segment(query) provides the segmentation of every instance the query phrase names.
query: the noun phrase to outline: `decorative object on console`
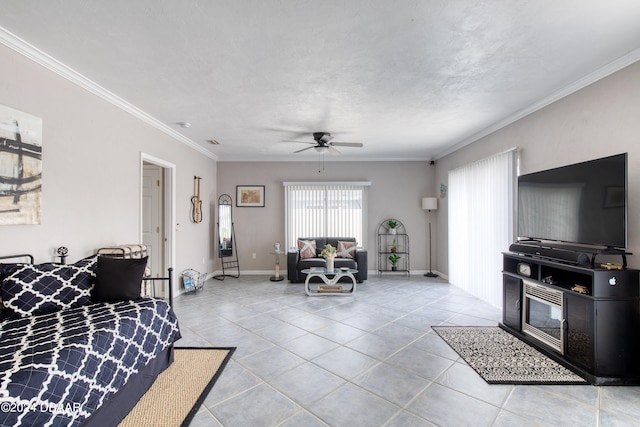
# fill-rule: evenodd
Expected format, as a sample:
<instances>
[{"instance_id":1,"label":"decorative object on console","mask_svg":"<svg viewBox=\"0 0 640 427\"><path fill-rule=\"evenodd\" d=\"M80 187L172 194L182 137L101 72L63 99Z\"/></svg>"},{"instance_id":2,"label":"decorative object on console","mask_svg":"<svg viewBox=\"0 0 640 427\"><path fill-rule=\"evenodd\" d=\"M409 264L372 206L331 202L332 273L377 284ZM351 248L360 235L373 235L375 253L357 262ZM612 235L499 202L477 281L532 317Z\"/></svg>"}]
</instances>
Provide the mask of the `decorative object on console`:
<instances>
[{"instance_id":1,"label":"decorative object on console","mask_svg":"<svg viewBox=\"0 0 640 427\"><path fill-rule=\"evenodd\" d=\"M191 198L192 208L192 221L197 224L202 222L202 202L200 196L200 182L202 178L194 175L195 185L195 195Z\"/></svg>"},{"instance_id":2,"label":"decorative object on console","mask_svg":"<svg viewBox=\"0 0 640 427\"><path fill-rule=\"evenodd\" d=\"M63 264L67 263L66 262L66 258L68 254L68 248L63 246L57 248L56 252L58 255L60 259L60 263Z\"/></svg>"},{"instance_id":3,"label":"decorative object on console","mask_svg":"<svg viewBox=\"0 0 640 427\"><path fill-rule=\"evenodd\" d=\"M600 264L600 268L611 270L615 269L616 270L622 270L624 267L622 263L619 263L608 262Z\"/></svg>"},{"instance_id":4,"label":"decorative object on console","mask_svg":"<svg viewBox=\"0 0 640 427\"><path fill-rule=\"evenodd\" d=\"M423 275L429 277L438 277L438 275L432 272L432 243L431 220L431 211L437 209L437 205L438 199L435 197L427 197L422 199L422 209L427 211L428 224L429 240L429 271Z\"/></svg>"},{"instance_id":5,"label":"decorative object on console","mask_svg":"<svg viewBox=\"0 0 640 427\"><path fill-rule=\"evenodd\" d=\"M0 105L0 171L5 172L10 171L11 175L0 175L0 225L35 224L41 224L41 192L42 170L42 119L9 107Z\"/></svg>"},{"instance_id":6,"label":"decorative object on console","mask_svg":"<svg viewBox=\"0 0 640 427\"><path fill-rule=\"evenodd\" d=\"M236 185L236 207L265 207L265 186L256 185L252 186L242 185Z\"/></svg>"},{"instance_id":7,"label":"decorative object on console","mask_svg":"<svg viewBox=\"0 0 640 427\"><path fill-rule=\"evenodd\" d=\"M530 277L531 275L531 266L529 263L525 263L521 262L522 263L518 263L517 268L519 274L526 277Z\"/></svg>"},{"instance_id":8,"label":"decorative object on console","mask_svg":"<svg viewBox=\"0 0 640 427\"><path fill-rule=\"evenodd\" d=\"M571 289L572 291L577 292L583 294L588 294L589 292L588 287L578 284L574 284L572 288Z\"/></svg>"}]
</instances>

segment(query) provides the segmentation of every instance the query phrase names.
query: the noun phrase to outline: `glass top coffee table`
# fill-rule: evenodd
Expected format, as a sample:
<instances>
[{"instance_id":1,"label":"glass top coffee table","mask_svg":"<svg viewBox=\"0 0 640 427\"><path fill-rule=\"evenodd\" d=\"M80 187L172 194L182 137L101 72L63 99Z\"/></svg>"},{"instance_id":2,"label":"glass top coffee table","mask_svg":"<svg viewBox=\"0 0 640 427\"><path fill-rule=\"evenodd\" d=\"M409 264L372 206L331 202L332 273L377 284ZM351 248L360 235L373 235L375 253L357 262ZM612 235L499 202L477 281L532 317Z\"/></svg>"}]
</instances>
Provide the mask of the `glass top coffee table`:
<instances>
[{"instance_id":1,"label":"glass top coffee table","mask_svg":"<svg viewBox=\"0 0 640 427\"><path fill-rule=\"evenodd\" d=\"M354 294L356 290L356 279L353 274L359 271L355 269L345 268L336 268L332 271L329 271L323 267L312 267L314 268L304 269L301 272L307 275L305 282L305 293L310 296L331 295L337 295L348 296ZM345 289L343 285L338 283L339 279L343 277L349 277L352 282L352 286ZM325 284L309 284L312 277L319 277Z\"/></svg>"}]
</instances>

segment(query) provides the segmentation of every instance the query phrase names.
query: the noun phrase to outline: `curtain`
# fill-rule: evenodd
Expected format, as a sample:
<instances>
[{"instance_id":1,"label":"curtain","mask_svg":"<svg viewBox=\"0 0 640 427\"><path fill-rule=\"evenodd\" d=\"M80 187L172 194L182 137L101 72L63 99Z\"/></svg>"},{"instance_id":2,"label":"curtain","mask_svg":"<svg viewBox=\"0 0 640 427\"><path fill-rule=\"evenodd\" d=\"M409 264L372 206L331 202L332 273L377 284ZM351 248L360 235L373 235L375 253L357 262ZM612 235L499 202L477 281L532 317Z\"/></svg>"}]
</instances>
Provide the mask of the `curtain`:
<instances>
[{"instance_id":1,"label":"curtain","mask_svg":"<svg viewBox=\"0 0 640 427\"><path fill-rule=\"evenodd\" d=\"M510 244L514 242L514 184L516 177L516 162L515 158L517 151L514 149L450 171L448 176L449 218L449 282L497 307L502 307L502 252L507 251Z\"/></svg>"},{"instance_id":2,"label":"curtain","mask_svg":"<svg viewBox=\"0 0 640 427\"><path fill-rule=\"evenodd\" d=\"M296 248L298 237L355 237L359 246L365 246L367 202L367 189L370 183L291 183L285 182L285 227L287 248Z\"/></svg>"}]
</instances>

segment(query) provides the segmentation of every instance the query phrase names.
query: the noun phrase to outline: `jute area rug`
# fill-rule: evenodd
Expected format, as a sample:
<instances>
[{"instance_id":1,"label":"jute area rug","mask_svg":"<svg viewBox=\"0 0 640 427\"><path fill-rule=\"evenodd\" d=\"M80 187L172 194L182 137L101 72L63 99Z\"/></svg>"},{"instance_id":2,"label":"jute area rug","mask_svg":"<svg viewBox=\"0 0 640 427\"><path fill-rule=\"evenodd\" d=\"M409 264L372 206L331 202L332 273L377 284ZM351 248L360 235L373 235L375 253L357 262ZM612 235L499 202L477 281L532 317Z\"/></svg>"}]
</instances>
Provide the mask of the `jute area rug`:
<instances>
[{"instance_id":1,"label":"jute area rug","mask_svg":"<svg viewBox=\"0 0 640 427\"><path fill-rule=\"evenodd\" d=\"M161 373L153 384L119 426L124 427L138 427L145 426L164 427L187 426L195 415L232 355L234 348L174 348L174 361L165 371Z\"/></svg>"},{"instance_id":2,"label":"jute area rug","mask_svg":"<svg viewBox=\"0 0 640 427\"><path fill-rule=\"evenodd\" d=\"M494 384L589 384L584 379L524 342L498 327L444 327L432 326L435 332L464 359L466 363L478 373L487 383Z\"/></svg>"}]
</instances>

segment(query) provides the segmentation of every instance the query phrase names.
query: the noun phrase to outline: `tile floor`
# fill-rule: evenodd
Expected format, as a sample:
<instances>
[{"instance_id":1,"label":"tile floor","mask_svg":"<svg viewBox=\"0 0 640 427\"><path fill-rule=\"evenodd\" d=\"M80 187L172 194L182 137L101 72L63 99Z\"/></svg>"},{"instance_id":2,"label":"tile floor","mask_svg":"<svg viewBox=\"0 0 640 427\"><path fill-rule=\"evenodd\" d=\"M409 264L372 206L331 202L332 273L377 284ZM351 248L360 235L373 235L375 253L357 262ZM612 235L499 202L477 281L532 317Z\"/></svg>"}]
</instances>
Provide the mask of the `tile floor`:
<instances>
[{"instance_id":1,"label":"tile floor","mask_svg":"<svg viewBox=\"0 0 640 427\"><path fill-rule=\"evenodd\" d=\"M175 306L183 336L177 346L235 346L237 350L192 422L192 426L296 426L390 426L640 426L640 387L546 386L488 385L470 368L430 329L430 325L496 325L500 318L500 310L439 279L428 279L421 275L372 277L359 286L354 296L307 297L302 284L269 281L267 276L244 276L239 279L209 280L201 292L176 297Z\"/></svg>"}]
</instances>

